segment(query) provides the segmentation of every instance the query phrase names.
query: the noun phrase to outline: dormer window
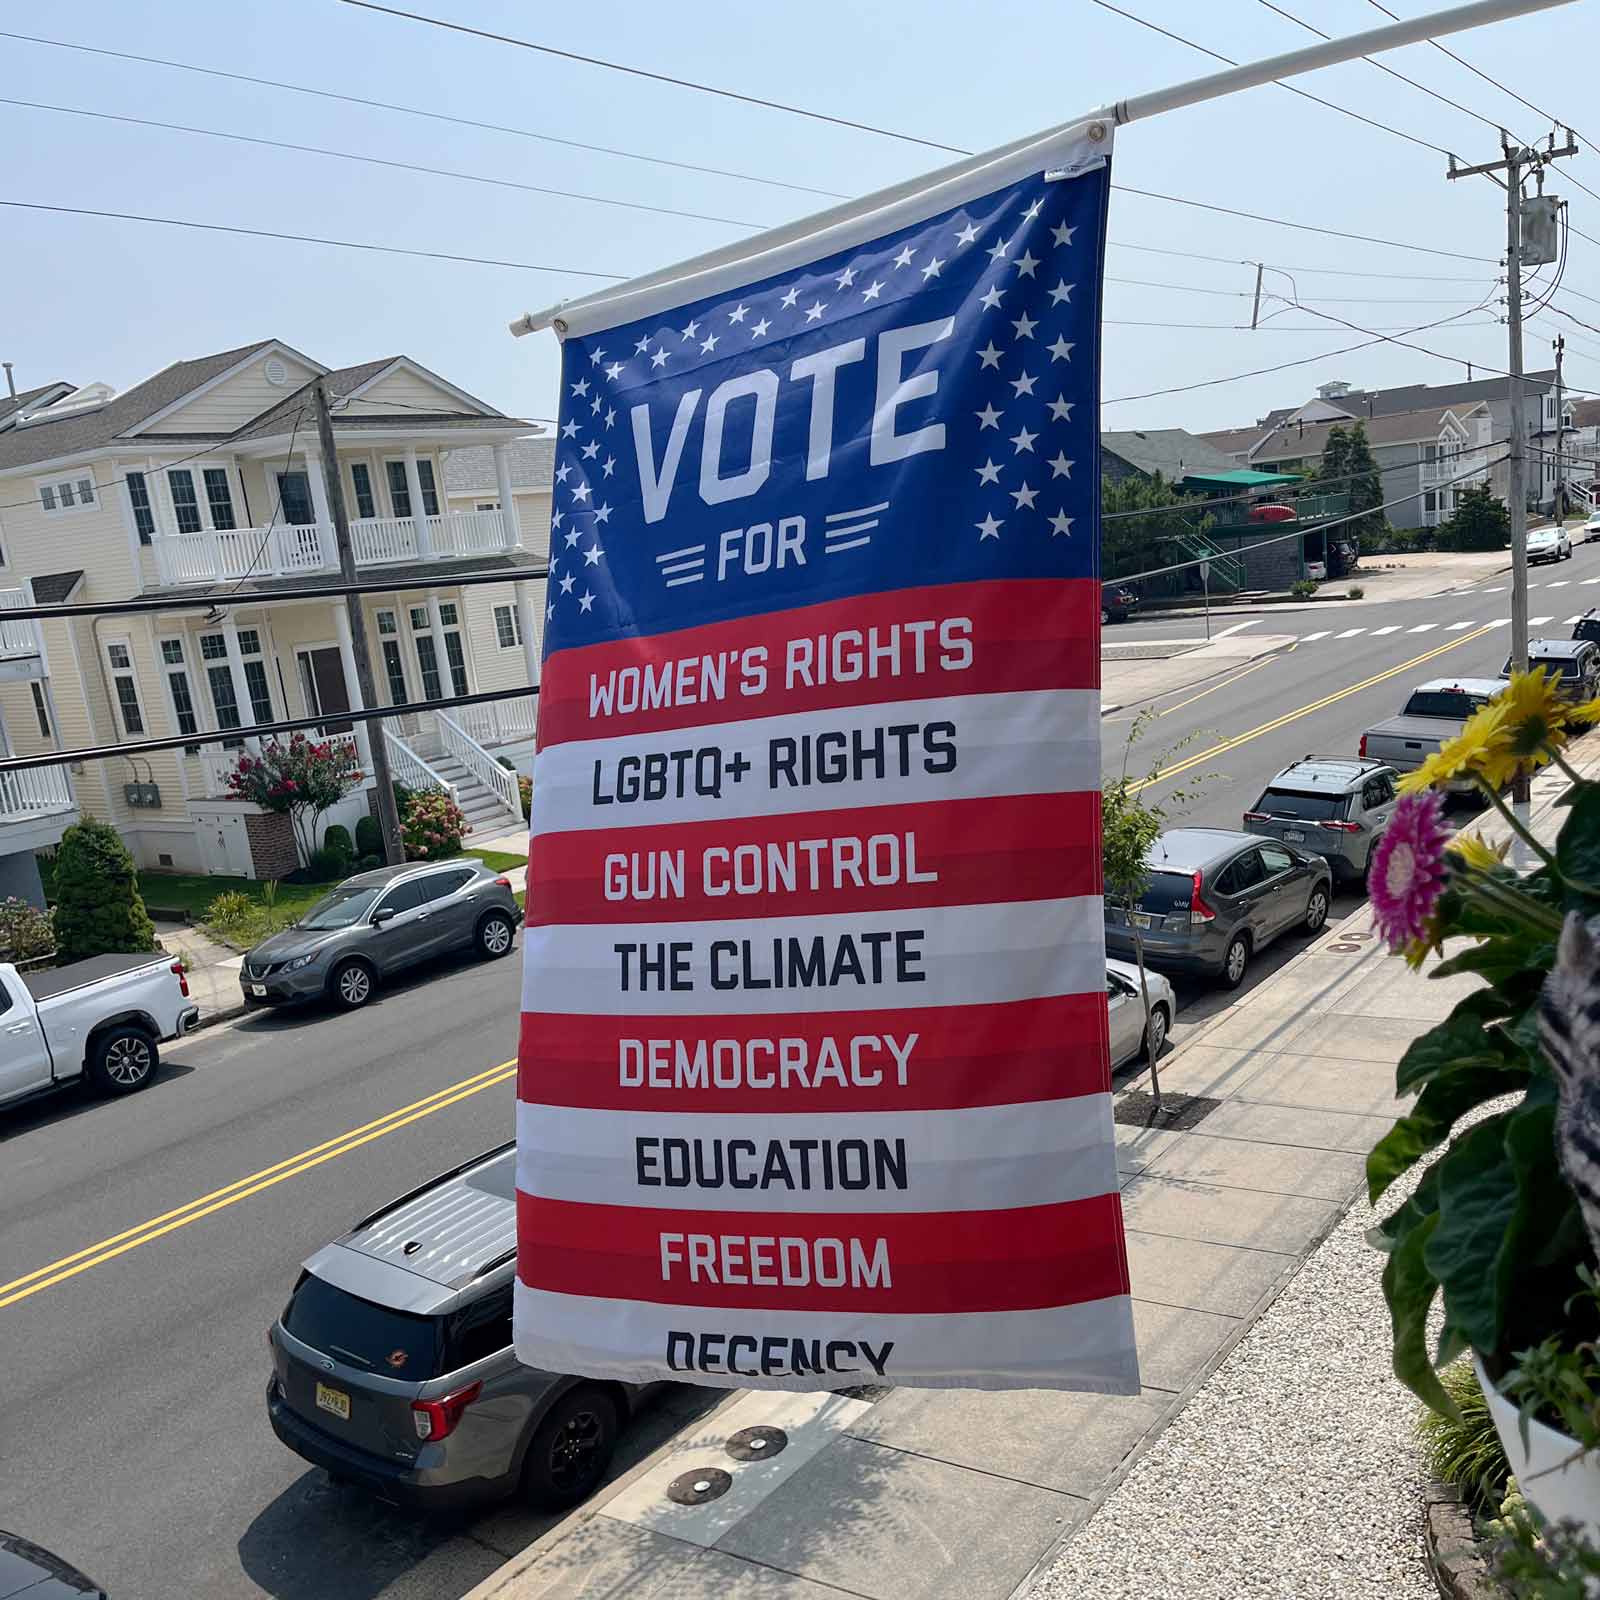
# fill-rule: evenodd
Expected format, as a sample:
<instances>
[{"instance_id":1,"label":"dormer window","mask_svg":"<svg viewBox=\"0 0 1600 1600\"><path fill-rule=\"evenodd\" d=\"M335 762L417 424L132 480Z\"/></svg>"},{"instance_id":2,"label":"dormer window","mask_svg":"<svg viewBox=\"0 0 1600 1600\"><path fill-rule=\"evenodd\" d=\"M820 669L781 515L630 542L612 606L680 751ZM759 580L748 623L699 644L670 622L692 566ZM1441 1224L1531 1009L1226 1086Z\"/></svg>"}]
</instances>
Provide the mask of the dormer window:
<instances>
[{"instance_id":1,"label":"dormer window","mask_svg":"<svg viewBox=\"0 0 1600 1600\"><path fill-rule=\"evenodd\" d=\"M97 503L97 487L91 471L67 477L38 482L36 486L42 510L50 516L77 510L94 508Z\"/></svg>"}]
</instances>

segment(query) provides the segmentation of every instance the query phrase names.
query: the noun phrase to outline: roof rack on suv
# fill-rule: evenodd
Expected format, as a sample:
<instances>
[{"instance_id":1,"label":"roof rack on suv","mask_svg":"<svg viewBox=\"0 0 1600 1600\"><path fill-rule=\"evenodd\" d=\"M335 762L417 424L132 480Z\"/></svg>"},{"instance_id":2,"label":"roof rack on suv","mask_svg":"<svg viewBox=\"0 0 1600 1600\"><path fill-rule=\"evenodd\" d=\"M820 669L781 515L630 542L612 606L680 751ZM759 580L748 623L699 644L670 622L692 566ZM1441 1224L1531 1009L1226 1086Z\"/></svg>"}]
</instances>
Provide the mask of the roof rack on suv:
<instances>
[{"instance_id":1,"label":"roof rack on suv","mask_svg":"<svg viewBox=\"0 0 1600 1600\"><path fill-rule=\"evenodd\" d=\"M1371 766L1376 767L1384 764L1375 759L1345 754L1316 753L1312 752L1303 756L1300 760L1347 764L1359 767Z\"/></svg>"},{"instance_id":2,"label":"roof rack on suv","mask_svg":"<svg viewBox=\"0 0 1600 1600\"><path fill-rule=\"evenodd\" d=\"M435 1176L412 1190L398 1196L376 1209L353 1225L351 1232L359 1232L395 1210L437 1188L445 1182L489 1160L515 1148L516 1140L512 1139L489 1149L451 1169Z\"/></svg>"}]
</instances>

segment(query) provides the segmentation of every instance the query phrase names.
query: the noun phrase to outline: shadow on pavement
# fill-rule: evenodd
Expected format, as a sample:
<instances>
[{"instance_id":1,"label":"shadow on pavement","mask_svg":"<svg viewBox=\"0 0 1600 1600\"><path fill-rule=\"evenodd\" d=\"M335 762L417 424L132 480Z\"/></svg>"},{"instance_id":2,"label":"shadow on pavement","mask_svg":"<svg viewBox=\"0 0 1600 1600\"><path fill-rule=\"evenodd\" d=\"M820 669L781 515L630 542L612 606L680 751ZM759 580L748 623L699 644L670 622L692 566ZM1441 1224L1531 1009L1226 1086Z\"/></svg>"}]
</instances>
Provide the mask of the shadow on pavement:
<instances>
[{"instance_id":1,"label":"shadow on pavement","mask_svg":"<svg viewBox=\"0 0 1600 1600\"><path fill-rule=\"evenodd\" d=\"M36 1128L111 1109L121 1102L123 1096L107 1096L96 1093L83 1078L60 1089L25 1102L8 1111L0 1111L0 1144ZM195 1070L192 1066L170 1059L165 1052L176 1047L183 1041L172 1041L162 1048L160 1064L153 1079L139 1094L145 1097L161 1095Z\"/></svg>"}]
</instances>

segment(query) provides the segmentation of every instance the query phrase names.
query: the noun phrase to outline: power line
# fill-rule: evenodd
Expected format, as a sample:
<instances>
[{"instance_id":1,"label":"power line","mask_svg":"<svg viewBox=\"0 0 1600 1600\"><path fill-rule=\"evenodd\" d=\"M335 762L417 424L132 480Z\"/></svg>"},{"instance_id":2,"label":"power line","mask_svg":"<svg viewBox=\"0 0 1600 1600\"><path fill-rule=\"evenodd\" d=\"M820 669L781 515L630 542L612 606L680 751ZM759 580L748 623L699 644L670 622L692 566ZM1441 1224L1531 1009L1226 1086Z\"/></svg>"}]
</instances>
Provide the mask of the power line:
<instances>
[{"instance_id":1,"label":"power line","mask_svg":"<svg viewBox=\"0 0 1600 1600\"><path fill-rule=\"evenodd\" d=\"M547 187L508 179L448 169L442 169L404 161L209 128L171 123L152 119L0 96L0 104L54 113L139 126L324 157L479 184L745 229L762 229L768 224Z\"/></svg>"},{"instance_id":2,"label":"power line","mask_svg":"<svg viewBox=\"0 0 1600 1600\"><path fill-rule=\"evenodd\" d=\"M358 8L544 54L756 106L780 111L961 156L972 152L943 143L761 97L693 81L462 24L364 0L340 0Z\"/></svg>"},{"instance_id":3,"label":"power line","mask_svg":"<svg viewBox=\"0 0 1600 1600\"><path fill-rule=\"evenodd\" d=\"M1106 275L1104 283L1152 288L1212 296L1245 299L1252 299L1252 292L1245 290L1228 290L1187 284L1127 278ZM1461 305L1464 297L1443 298L1334 297L1320 297L1327 303L1413 305Z\"/></svg>"},{"instance_id":4,"label":"power line","mask_svg":"<svg viewBox=\"0 0 1600 1600\"><path fill-rule=\"evenodd\" d=\"M38 45L162 67L254 85L488 131L649 164L776 187L830 199L848 199L849 195L780 179L570 139L528 129L469 118L442 112L174 60L39 36L0 30L0 36Z\"/></svg>"},{"instance_id":5,"label":"power line","mask_svg":"<svg viewBox=\"0 0 1600 1600\"><path fill-rule=\"evenodd\" d=\"M1262 323L1253 329L1246 323L1210 323L1154 321L1101 318L1103 326L1143 327L1174 330L1236 331L1301 334L1325 332L1321 327ZM1490 326L1500 326L1499 318L1455 324L1450 331ZM1396 325L1389 328L1375 331L1404 332L1409 331L1405 326Z\"/></svg>"},{"instance_id":6,"label":"power line","mask_svg":"<svg viewBox=\"0 0 1600 1600\"><path fill-rule=\"evenodd\" d=\"M1438 283L1479 283L1482 276L1463 276L1378 272L1303 266L1281 266L1278 270L1313 275L1343 276L1391 280L1405 280ZM1256 264L1242 258L1224 257L1163 247L1156 247L1117 240L1108 240L1108 245L1115 248L1234 266Z\"/></svg>"}]
</instances>

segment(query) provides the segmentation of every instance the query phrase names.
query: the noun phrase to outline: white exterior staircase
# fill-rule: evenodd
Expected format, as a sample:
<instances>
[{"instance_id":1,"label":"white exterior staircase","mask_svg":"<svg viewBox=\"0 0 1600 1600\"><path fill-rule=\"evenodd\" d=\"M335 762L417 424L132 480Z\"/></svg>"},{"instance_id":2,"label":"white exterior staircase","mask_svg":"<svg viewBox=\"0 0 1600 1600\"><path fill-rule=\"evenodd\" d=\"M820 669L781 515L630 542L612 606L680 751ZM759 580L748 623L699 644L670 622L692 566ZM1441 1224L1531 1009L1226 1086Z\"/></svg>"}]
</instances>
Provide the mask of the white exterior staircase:
<instances>
[{"instance_id":1,"label":"white exterior staircase","mask_svg":"<svg viewBox=\"0 0 1600 1600\"><path fill-rule=\"evenodd\" d=\"M480 783L464 764L447 754L433 757L429 764L454 790L457 802L467 819L467 834L496 835L525 827L519 806L515 811L508 808L501 797Z\"/></svg>"},{"instance_id":2,"label":"white exterior staircase","mask_svg":"<svg viewBox=\"0 0 1600 1600\"><path fill-rule=\"evenodd\" d=\"M452 795L467 819L467 835L492 835L525 829L516 774L503 766L456 722L441 712L432 714L432 728L423 728L407 742L391 731L386 734L393 778L414 788L443 788Z\"/></svg>"}]
</instances>

